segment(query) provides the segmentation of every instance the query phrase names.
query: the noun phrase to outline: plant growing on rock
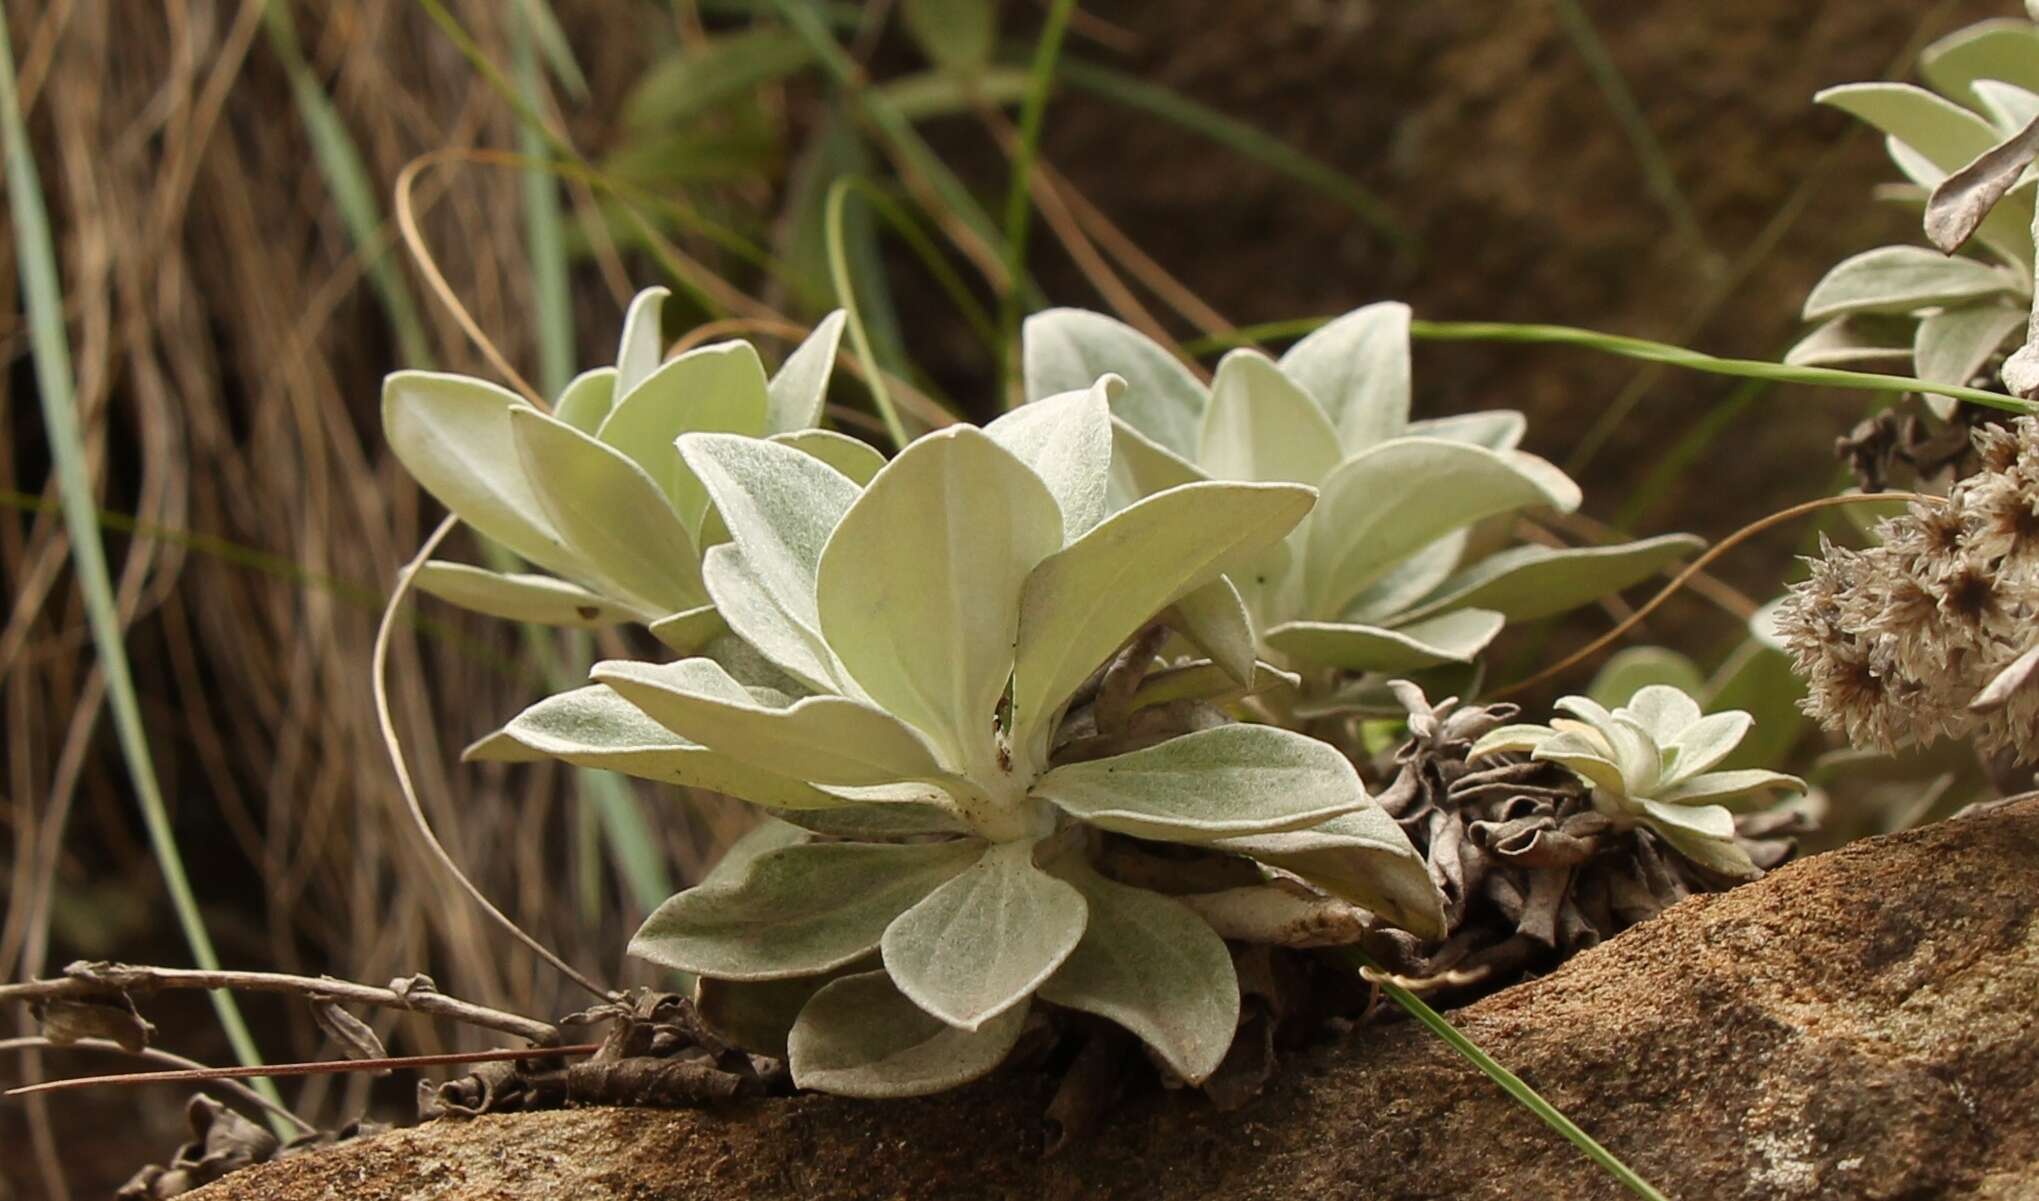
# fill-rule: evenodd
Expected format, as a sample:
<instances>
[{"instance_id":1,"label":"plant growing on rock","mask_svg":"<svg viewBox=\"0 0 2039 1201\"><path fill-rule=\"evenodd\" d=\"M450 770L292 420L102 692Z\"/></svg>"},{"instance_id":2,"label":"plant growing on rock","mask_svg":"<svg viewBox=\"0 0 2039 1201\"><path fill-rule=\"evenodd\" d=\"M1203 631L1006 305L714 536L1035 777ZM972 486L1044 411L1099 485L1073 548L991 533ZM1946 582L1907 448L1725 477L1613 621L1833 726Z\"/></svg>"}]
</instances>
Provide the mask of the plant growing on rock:
<instances>
[{"instance_id":1,"label":"plant growing on rock","mask_svg":"<svg viewBox=\"0 0 2039 1201\"><path fill-rule=\"evenodd\" d=\"M1585 696L1563 697L1554 707L1572 717L1554 719L1549 725L1521 724L1499 726L1481 736L1468 753L1471 760L1509 752L1526 753L1532 761L1556 763L1589 786L1593 809L1620 831L1643 826L1689 860L1723 877L1748 879L1760 871L1738 840L1731 806L1763 799L1781 791L1805 791L1802 779L1765 769L1712 770L1735 749L1753 724L1749 713L1732 709L1705 716L1689 695L1666 684L1641 688L1627 705L1609 710Z\"/></svg>"},{"instance_id":2,"label":"plant growing on rock","mask_svg":"<svg viewBox=\"0 0 2039 1201\"><path fill-rule=\"evenodd\" d=\"M723 630L701 581L703 552L725 537L701 484L673 446L681 432L708 431L769 438L865 480L883 460L863 442L816 427L843 328L842 313L831 314L769 380L757 351L745 340L705 345L662 362L661 307L668 290L654 287L638 293L626 316L616 364L576 376L546 414L498 385L462 375L407 370L389 375L382 398L385 435L398 458L425 489L478 533L553 575L498 572L442 559L425 563L416 580L421 589L456 604L501 618L582 629L634 620L681 653L698 648Z\"/></svg>"},{"instance_id":3,"label":"plant growing on rock","mask_svg":"<svg viewBox=\"0 0 2039 1201\"><path fill-rule=\"evenodd\" d=\"M1638 581L1698 544L1682 534L1601 547L1561 549L1529 544L1485 555L1474 535L1478 522L1540 506L1570 512L1581 500L1577 486L1550 462L1516 449L1525 425L1521 414L1505 410L1411 422L1408 308L1385 302L1350 312L1296 343L1278 361L1249 348L1226 354L1207 388L1163 348L1117 320L1081 310L1055 309L1027 320L1024 350L1027 396L1037 401L1104 370L1119 372L1131 385L1113 405L1113 503L1122 504L1163 489L1205 479L1298 483L1320 489L1319 503L1295 533L1231 576L1239 597L1209 597L1206 612L1242 606L1262 656L1275 664L1313 673L1312 693L1330 670L1396 674L1472 661L1508 622L1553 615Z\"/></svg>"},{"instance_id":4,"label":"plant growing on rock","mask_svg":"<svg viewBox=\"0 0 2039 1201\"><path fill-rule=\"evenodd\" d=\"M1832 268L1806 299L1804 317L1820 324L1786 355L1788 364L1848 366L1910 361L1918 378L1938 383L1988 387L1996 373L1992 366L2021 343L2032 306L2034 193L2029 180L2017 182L2018 162L1975 217L1977 256L1951 254L1966 237L1931 237L1938 249L1905 245L1884 246L1855 255ZM1861 119L1885 134L1888 153L1909 182L1885 189L1895 199L1922 206L1970 168L2003 156L2003 144L2030 140L2029 128L2039 111L2039 26L2027 20L1997 19L1970 26L1936 42L1920 55L1920 72L1931 89L1899 82L1866 82L1828 88L1816 99ZM1924 402L1942 420L1954 417L1957 401L1929 393Z\"/></svg>"},{"instance_id":5,"label":"plant growing on rock","mask_svg":"<svg viewBox=\"0 0 2039 1201\"><path fill-rule=\"evenodd\" d=\"M539 702L471 752L476 758L552 758L712 789L754 802L777 817L700 884L661 906L632 941L633 954L702 976L705 1011L726 998L761 1050L785 1049L797 1084L860 1096L901 1096L947 1088L991 1071L1012 1051L1036 999L1110 1019L1135 1033L1182 1079L1203 1081L1226 1053L1239 1018L1240 991L1226 942L1358 938L1366 909L1434 934L1439 901L1415 851L1334 747L1282 729L1230 723L1198 697L1251 685L1214 661L1153 677L1159 617L1276 547L1311 509L1313 490L1293 483L1192 480L1108 511L1113 377L1021 408L982 429L960 425L921 437L863 486L815 457L765 439L684 433L676 449L730 534L702 560L703 588L734 636L677 663L598 663L592 685ZM1173 897L1123 880L1116 863L1168 844L1248 871L1230 887Z\"/></svg>"}]
</instances>

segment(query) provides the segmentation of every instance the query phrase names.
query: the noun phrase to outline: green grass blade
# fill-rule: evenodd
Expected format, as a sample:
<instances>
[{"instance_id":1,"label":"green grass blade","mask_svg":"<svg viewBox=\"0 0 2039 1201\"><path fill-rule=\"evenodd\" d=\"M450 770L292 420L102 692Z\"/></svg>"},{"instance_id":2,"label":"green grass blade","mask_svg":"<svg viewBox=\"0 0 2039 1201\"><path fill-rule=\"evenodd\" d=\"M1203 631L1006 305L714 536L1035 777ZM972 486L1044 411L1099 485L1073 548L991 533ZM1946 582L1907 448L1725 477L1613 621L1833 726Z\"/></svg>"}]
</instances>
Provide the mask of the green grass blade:
<instances>
[{"instance_id":1,"label":"green grass blade","mask_svg":"<svg viewBox=\"0 0 2039 1201\"><path fill-rule=\"evenodd\" d=\"M1346 948L1346 955L1359 967L1371 969L1378 984L1390 998L1503 1089L1508 1095L1559 1133L1632 1192L1648 1201L1669 1201L1660 1192L1538 1094L1535 1090L1489 1055L1415 994L1385 976L1378 964L1357 948Z\"/></svg>"},{"instance_id":2,"label":"green grass blade","mask_svg":"<svg viewBox=\"0 0 2039 1201\"><path fill-rule=\"evenodd\" d=\"M1692 208L1673 173L1667 157L1620 70L1578 0L1555 0L1556 16L1618 122L1635 155L1648 188L1671 219L1679 238L1717 265Z\"/></svg>"},{"instance_id":3,"label":"green grass blade","mask_svg":"<svg viewBox=\"0 0 2039 1201\"><path fill-rule=\"evenodd\" d=\"M1019 389L1010 386L1017 367L1017 349L1023 294L1019 284L1024 274L1031 213L1030 181L1047 102L1074 0L1053 0L1033 57L1029 82L1020 116L1018 143L1012 158L1005 213L1005 255L1007 282L1001 305L1000 367L996 377L1001 393L1017 404Z\"/></svg>"},{"instance_id":4,"label":"green grass blade","mask_svg":"<svg viewBox=\"0 0 2039 1201\"><path fill-rule=\"evenodd\" d=\"M267 36L285 71L319 169L354 248L394 330L406 366L425 367L431 364L430 343L416 301L391 252L391 242L376 199L377 189L353 139L304 58L286 0L269 0L263 15Z\"/></svg>"},{"instance_id":5,"label":"green grass blade","mask_svg":"<svg viewBox=\"0 0 2039 1201\"><path fill-rule=\"evenodd\" d=\"M220 965L189 884L156 775L126 654L79 425L58 266L38 175L19 105L11 45L5 22L0 22L0 135L5 139L8 191L38 390L74 563L117 734L170 901L196 964L215 971ZM238 1007L230 993L214 990L209 995L237 1059L250 1067L262 1062ZM282 1104L273 1082L259 1077L252 1082L265 1097ZM295 1133L272 1115L280 1137Z\"/></svg>"},{"instance_id":6,"label":"green grass blade","mask_svg":"<svg viewBox=\"0 0 2039 1201\"><path fill-rule=\"evenodd\" d=\"M844 242L844 213L852 179L844 177L831 185L825 203L825 232L827 253L838 302L845 311L853 346L865 372L874 403L896 450L903 450L910 440L892 400L880 365L873 351L862 317L854 279L849 269Z\"/></svg>"},{"instance_id":7,"label":"green grass blade","mask_svg":"<svg viewBox=\"0 0 2039 1201\"><path fill-rule=\"evenodd\" d=\"M571 44L547 0L521 0L521 19L517 24L528 28L529 35L553 75L576 101L586 101L589 96L589 85L573 52Z\"/></svg>"},{"instance_id":8,"label":"green grass blade","mask_svg":"<svg viewBox=\"0 0 2039 1201\"><path fill-rule=\"evenodd\" d=\"M912 173L923 179L941 201L992 253L1005 257L1005 240L987 212L918 134L903 113L878 89L867 87L864 69L837 42L822 14L804 0L774 0L779 11L790 26L808 42L821 66L855 103L859 112ZM1029 305L1039 306L1044 303L1038 289L1024 277L1018 281Z\"/></svg>"},{"instance_id":9,"label":"green grass blade","mask_svg":"<svg viewBox=\"0 0 2039 1201\"><path fill-rule=\"evenodd\" d=\"M1383 238L1400 249L1418 250L1416 235L1396 218L1386 203L1340 172L1254 126L1211 109L1172 90L1109 68L1072 58L1062 63L1061 74L1073 85L1112 102L1147 113L1183 127L1343 204Z\"/></svg>"},{"instance_id":10,"label":"green grass blade","mask_svg":"<svg viewBox=\"0 0 2039 1201\"><path fill-rule=\"evenodd\" d=\"M1413 320L1410 335L1417 340L1491 342L1565 345L1712 374L1791 384L1900 394L1911 392L1938 394L2019 415L2039 414L2039 405L1995 392L1896 375L1718 357L1661 342L1560 325ZM1187 353L1200 354L1215 348L1301 336L1326 323L1330 318L1305 318L1241 328L1219 337L1200 339L1185 346Z\"/></svg>"},{"instance_id":11,"label":"green grass blade","mask_svg":"<svg viewBox=\"0 0 2039 1201\"><path fill-rule=\"evenodd\" d=\"M519 125L519 151L534 164L520 171L527 246L532 265L532 303L537 329L539 387L548 396L557 397L573 376L575 349L570 283L557 181L549 167L550 151L541 134L527 123ZM604 843L639 910L649 913L674 892L659 852L660 843L646 821L639 800L628 783L615 773L575 768L573 777L580 804L597 815ZM534 0L514 13L511 28L515 75L522 98L533 112L541 110L544 87L528 17L532 8L543 7ZM561 692L580 683L542 630L526 626L527 640L553 689ZM590 640L586 634L570 634L564 639L567 662L584 663L590 659ZM492 559L508 558L507 553L491 545Z\"/></svg>"}]
</instances>

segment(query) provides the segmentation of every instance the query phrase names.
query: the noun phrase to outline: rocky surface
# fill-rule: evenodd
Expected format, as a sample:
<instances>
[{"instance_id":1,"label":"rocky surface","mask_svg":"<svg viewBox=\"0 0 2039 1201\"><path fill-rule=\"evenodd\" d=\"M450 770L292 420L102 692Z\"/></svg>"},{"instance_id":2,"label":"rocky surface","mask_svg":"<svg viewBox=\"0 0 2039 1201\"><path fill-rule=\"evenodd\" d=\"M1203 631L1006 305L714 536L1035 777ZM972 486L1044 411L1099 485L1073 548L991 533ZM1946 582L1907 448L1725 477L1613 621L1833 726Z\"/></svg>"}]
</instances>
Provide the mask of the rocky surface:
<instances>
[{"instance_id":1,"label":"rocky surface","mask_svg":"<svg viewBox=\"0 0 2039 1201\"><path fill-rule=\"evenodd\" d=\"M1673 1198L2037 1198L2039 1181L2039 798L1809 859L1728 894L1698 897L1535 980L1457 1012L1460 1025ZM946 1098L879 1104L811 1097L704 1113L592 1109L490 1118L402 1131L299 1160L249 1169L192 1195L210 1200L331 1198L1039 1198L1185 1199L1622 1197L1625 1192L1421 1030L1408 1025L1363 1030L1293 1061L1264 1097L1228 1115L1193 1097L1153 1097L1125 1106L1096 1137L1053 1159L1043 1159L1045 1083L994 1081Z\"/></svg>"}]
</instances>

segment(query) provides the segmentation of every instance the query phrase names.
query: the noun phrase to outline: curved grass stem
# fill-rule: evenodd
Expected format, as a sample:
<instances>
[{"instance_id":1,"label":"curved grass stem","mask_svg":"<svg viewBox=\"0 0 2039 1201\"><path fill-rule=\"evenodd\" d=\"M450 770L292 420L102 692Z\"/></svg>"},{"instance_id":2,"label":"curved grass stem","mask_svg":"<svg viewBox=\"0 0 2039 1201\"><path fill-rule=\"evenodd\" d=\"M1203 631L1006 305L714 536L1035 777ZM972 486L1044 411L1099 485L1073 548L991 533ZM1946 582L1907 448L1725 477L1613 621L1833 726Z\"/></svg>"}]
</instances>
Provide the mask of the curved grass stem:
<instances>
[{"instance_id":1,"label":"curved grass stem","mask_svg":"<svg viewBox=\"0 0 2039 1201\"><path fill-rule=\"evenodd\" d=\"M1512 1099L1550 1126L1629 1190L1646 1201L1666 1201L1670 1200L1517 1076L1493 1058L1415 994L1386 976L1378 964L1358 948L1345 948L1346 957L1385 992L1388 997L1504 1090Z\"/></svg>"}]
</instances>

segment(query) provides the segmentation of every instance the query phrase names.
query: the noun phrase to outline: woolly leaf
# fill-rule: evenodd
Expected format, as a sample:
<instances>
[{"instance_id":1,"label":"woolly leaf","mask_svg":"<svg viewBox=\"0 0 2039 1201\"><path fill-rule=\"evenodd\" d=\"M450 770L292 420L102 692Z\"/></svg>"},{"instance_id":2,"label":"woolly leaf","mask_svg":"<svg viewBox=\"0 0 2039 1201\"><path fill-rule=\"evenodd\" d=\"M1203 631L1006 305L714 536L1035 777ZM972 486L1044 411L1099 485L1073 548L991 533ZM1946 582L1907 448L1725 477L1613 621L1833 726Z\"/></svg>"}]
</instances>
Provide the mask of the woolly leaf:
<instances>
[{"instance_id":1,"label":"woolly leaf","mask_svg":"<svg viewBox=\"0 0 2039 1201\"><path fill-rule=\"evenodd\" d=\"M1328 744L1274 727L1238 724L1198 731L1122 755L1056 767L1035 783L1033 792L1092 825L1138 837L1191 842L1304 828L1371 804L1350 762Z\"/></svg>"},{"instance_id":2,"label":"woolly leaf","mask_svg":"<svg viewBox=\"0 0 2039 1201\"><path fill-rule=\"evenodd\" d=\"M694 533L698 533L708 502L707 494L674 445L681 433L696 432L761 435L766 420L766 378L756 350L746 341L729 341L694 349L665 362L615 405L598 432L599 439L630 457L657 484Z\"/></svg>"},{"instance_id":3,"label":"woolly leaf","mask_svg":"<svg viewBox=\"0 0 2039 1201\"><path fill-rule=\"evenodd\" d=\"M605 597L551 576L519 573L499 573L455 562L433 560L423 565L414 579L419 590L466 609L509 620L572 628L598 628L636 619L642 615Z\"/></svg>"},{"instance_id":4,"label":"woolly leaf","mask_svg":"<svg viewBox=\"0 0 2039 1201\"><path fill-rule=\"evenodd\" d=\"M942 1092L984 1076L1001 1064L1018 1040L1029 1006L1016 1006L975 1032L957 1029L926 1013L900 992L882 971L844 977L822 988L802 1011L788 1039L788 1064L797 1087L876 1100Z\"/></svg>"},{"instance_id":5,"label":"woolly leaf","mask_svg":"<svg viewBox=\"0 0 2039 1201\"><path fill-rule=\"evenodd\" d=\"M1105 376L1083 391L1063 393L1026 404L988 424L984 433L1041 477L1060 507L1065 541L1076 539L1093 527L1105 516L1113 441L1109 399L1124 388L1124 381L1115 376Z\"/></svg>"},{"instance_id":6,"label":"woolly leaf","mask_svg":"<svg viewBox=\"0 0 2039 1201\"><path fill-rule=\"evenodd\" d=\"M789 845L757 856L739 873L678 893L653 912L629 943L630 955L671 968L729 980L768 980L810 975L852 962L877 947L888 924L968 866L984 850L984 843L964 840L915 844L817 843Z\"/></svg>"},{"instance_id":7,"label":"woolly leaf","mask_svg":"<svg viewBox=\"0 0 2039 1201\"><path fill-rule=\"evenodd\" d=\"M1444 580L1431 595L1409 609L1403 620L1469 607L1498 612L1511 621L1527 621L1564 612L1639 582L1680 557L1687 556L1704 545L1703 539L1679 533L1608 546L1559 548L1532 545L1511 548L1489 556Z\"/></svg>"},{"instance_id":8,"label":"woolly leaf","mask_svg":"<svg viewBox=\"0 0 2039 1201\"><path fill-rule=\"evenodd\" d=\"M1170 353L1128 325L1098 313L1058 307L1030 316L1023 325L1023 352L1026 396L1030 402L1065 392L1086 390L1104 374L1118 374L1129 386L1113 405L1113 412L1148 439L1187 462L1195 458L1198 432L1209 395L1203 385Z\"/></svg>"},{"instance_id":9,"label":"woolly leaf","mask_svg":"<svg viewBox=\"0 0 2039 1201\"><path fill-rule=\"evenodd\" d=\"M663 358L664 342L661 325L663 301L671 294L666 287L650 287L637 293L628 308L619 342L615 396L618 402L628 397L633 389L656 370Z\"/></svg>"},{"instance_id":10,"label":"woolly leaf","mask_svg":"<svg viewBox=\"0 0 2039 1201\"><path fill-rule=\"evenodd\" d=\"M1422 938L1439 938L1445 933L1442 897L1423 860L1397 822L1377 805L1370 805L1309 828L1288 832L1216 840L1212 847L1230 851L1293 874L1337 898L1372 910Z\"/></svg>"},{"instance_id":11,"label":"woolly leaf","mask_svg":"<svg viewBox=\"0 0 2039 1201\"><path fill-rule=\"evenodd\" d=\"M1301 662L1356 671L1405 672L1446 663L1470 662L1506 625L1503 615L1480 609L1461 609L1394 629L1352 624L1316 622L1289 622L1271 628L1264 637L1270 647Z\"/></svg>"},{"instance_id":12,"label":"woolly leaf","mask_svg":"<svg viewBox=\"0 0 2039 1201\"><path fill-rule=\"evenodd\" d=\"M1973 259L1947 256L1926 247L1888 246L1865 251L1842 261L1829 271L1808 296L1802 313L1808 321L1844 314L1909 312L1915 309L2008 292L2016 286L2011 275Z\"/></svg>"},{"instance_id":13,"label":"woolly leaf","mask_svg":"<svg viewBox=\"0 0 2039 1201\"><path fill-rule=\"evenodd\" d=\"M586 434L594 435L614 404L617 373L615 367L602 367L583 372L568 383L555 402L553 416Z\"/></svg>"},{"instance_id":14,"label":"woolly leaf","mask_svg":"<svg viewBox=\"0 0 2039 1201\"><path fill-rule=\"evenodd\" d=\"M1411 371L1409 346L1410 308L1395 301L1364 306L1319 328L1289 349L1279 361L1283 373L1315 398L1335 423L1340 445L1347 456L1405 432L1411 401Z\"/></svg>"},{"instance_id":15,"label":"woolly leaf","mask_svg":"<svg viewBox=\"0 0 2039 1201\"><path fill-rule=\"evenodd\" d=\"M814 577L827 539L859 493L857 486L835 469L794 448L769 441L715 434L687 434L679 440L679 452L706 488L733 541L767 593L798 624L820 636Z\"/></svg>"},{"instance_id":16,"label":"woolly leaf","mask_svg":"<svg viewBox=\"0 0 2039 1201\"><path fill-rule=\"evenodd\" d=\"M1079 944L1038 993L1043 1000L1108 1019L1140 1037L1172 1071L1194 1085L1209 1077L1232 1045L1239 1019L1240 993L1230 951L1208 924L1182 904L1156 893L1110 881L1081 864L1073 864L1068 877L1088 905L1089 919Z\"/></svg>"},{"instance_id":17,"label":"woolly leaf","mask_svg":"<svg viewBox=\"0 0 2039 1201\"><path fill-rule=\"evenodd\" d=\"M768 386L768 412L765 428L768 433L781 434L806 430L818 424L837 357L846 319L844 311L837 309L823 318L773 375Z\"/></svg>"},{"instance_id":18,"label":"woolly leaf","mask_svg":"<svg viewBox=\"0 0 2039 1201\"><path fill-rule=\"evenodd\" d=\"M1085 931L1085 900L1075 888L1037 868L1032 861L1034 842L1017 841L994 844L974 864L942 885L886 927L881 944L884 965L895 986L921 1008L950 1025L973 1031L1020 1005L1065 961Z\"/></svg>"},{"instance_id":19,"label":"woolly leaf","mask_svg":"<svg viewBox=\"0 0 2039 1201\"><path fill-rule=\"evenodd\" d=\"M1225 355L1215 374L1199 440L1198 465L1208 477L1257 482L1289 482L1315 486L1340 462L1338 435L1322 408L1270 359L1256 350L1240 349Z\"/></svg>"},{"instance_id":20,"label":"woolly leaf","mask_svg":"<svg viewBox=\"0 0 2039 1201\"><path fill-rule=\"evenodd\" d=\"M883 454L867 443L855 438L829 430L807 429L770 435L770 441L797 449L835 469L860 488L868 484L885 463Z\"/></svg>"}]
</instances>

